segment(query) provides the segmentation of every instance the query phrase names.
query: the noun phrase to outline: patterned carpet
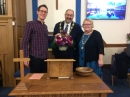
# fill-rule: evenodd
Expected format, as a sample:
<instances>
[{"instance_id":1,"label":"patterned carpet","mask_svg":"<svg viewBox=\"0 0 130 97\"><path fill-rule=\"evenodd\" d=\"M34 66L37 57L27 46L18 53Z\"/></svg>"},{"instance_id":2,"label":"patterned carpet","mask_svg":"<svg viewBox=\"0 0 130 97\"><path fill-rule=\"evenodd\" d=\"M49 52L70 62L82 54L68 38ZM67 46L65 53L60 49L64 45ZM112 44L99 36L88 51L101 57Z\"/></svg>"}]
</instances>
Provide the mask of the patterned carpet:
<instances>
[{"instance_id":1,"label":"patterned carpet","mask_svg":"<svg viewBox=\"0 0 130 97\"><path fill-rule=\"evenodd\" d=\"M114 80L114 86L111 85L111 77L110 70L104 70L106 69L102 70L103 72L103 81L115 92L111 94L108 94L108 97L130 97L130 87L128 87L128 81L126 79L120 80L116 78ZM10 97L8 95L13 88L14 87L4 87L0 86L0 97Z\"/></svg>"}]
</instances>

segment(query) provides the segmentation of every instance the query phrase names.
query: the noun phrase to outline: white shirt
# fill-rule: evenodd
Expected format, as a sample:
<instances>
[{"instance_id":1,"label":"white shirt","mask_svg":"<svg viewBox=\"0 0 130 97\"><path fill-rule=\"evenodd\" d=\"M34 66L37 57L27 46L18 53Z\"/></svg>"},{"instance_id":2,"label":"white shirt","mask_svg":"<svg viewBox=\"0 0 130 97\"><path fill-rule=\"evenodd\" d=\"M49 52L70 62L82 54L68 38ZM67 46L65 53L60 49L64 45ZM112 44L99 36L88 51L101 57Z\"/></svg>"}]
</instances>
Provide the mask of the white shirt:
<instances>
[{"instance_id":1,"label":"white shirt","mask_svg":"<svg viewBox=\"0 0 130 97\"><path fill-rule=\"evenodd\" d=\"M70 31L69 33L70 29L71 23L67 24L65 21L64 23L64 30L66 27L66 25L68 25L68 30L67 32L69 35Z\"/></svg>"}]
</instances>

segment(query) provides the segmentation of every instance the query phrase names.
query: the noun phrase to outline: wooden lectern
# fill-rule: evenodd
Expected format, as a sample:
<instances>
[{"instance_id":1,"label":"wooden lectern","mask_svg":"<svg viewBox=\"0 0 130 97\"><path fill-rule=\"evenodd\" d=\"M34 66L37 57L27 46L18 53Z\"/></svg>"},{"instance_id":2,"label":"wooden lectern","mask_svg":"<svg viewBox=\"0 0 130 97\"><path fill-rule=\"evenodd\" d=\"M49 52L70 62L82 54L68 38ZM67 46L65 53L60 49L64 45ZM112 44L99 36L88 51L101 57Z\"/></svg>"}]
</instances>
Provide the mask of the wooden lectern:
<instances>
[{"instance_id":1,"label":"wooden lectern","mask_svg":"<svg viewBox=\"0 0 130 97\"><path fill-rule=\"evenodd\" d=\"M64 77L62 78L66 77L70 77L68 78L73 79L73 62L76 60L72 59L48 59L44 61L48 62L47 63L47 79L50 79L52 77L59 77L57 78Z\"/></svg>"}]
</instances>

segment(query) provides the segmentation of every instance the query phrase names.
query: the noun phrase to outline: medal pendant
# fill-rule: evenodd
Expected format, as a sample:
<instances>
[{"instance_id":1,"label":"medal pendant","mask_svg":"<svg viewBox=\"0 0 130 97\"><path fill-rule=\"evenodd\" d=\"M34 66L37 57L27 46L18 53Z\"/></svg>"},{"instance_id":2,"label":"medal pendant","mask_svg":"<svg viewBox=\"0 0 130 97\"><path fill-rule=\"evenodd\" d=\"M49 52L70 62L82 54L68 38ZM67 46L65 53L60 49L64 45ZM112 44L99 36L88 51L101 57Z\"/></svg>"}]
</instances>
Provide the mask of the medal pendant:
<instances>
[{"instance_id":1,"label":"medal pendant","mask_svg":"<svg viewBox=\"0 0 130 97\"><path fill-rule=\"evenodd\" d=\"M81 47L81 49L84 49L84 47Z\"/></svg>"}]
</instances>

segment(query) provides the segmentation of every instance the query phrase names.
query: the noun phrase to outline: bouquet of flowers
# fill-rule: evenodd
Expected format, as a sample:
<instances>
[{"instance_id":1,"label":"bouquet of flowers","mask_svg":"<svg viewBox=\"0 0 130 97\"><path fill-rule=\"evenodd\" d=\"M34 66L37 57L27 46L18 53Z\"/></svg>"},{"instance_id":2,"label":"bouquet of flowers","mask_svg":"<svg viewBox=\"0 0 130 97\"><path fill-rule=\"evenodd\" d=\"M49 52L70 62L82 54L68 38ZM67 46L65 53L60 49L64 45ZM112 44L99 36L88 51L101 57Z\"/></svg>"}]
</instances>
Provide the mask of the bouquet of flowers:
<instances>
[{"instance_id":1,"label":"bouquet of flowers","mask_svg":"<svg viewBox=\"0 0 130 97\"><path fill-rule=\"evenodd\" d=\"M127 40L129 40L130 42L130 33L128 33L127 36Z\"/></svg>"},{"instance_id":2,"label":"bouquet of flowers","mask_svg":"<svg viewBox=\"0 0 130 97\"><path fill-rule=\"evenodd\" d=\"M60 33L62 34L57 35L54 39L52 44L52 48L60 47L59 48L59 50L64 51L69 47L74 46L74 42L73 41L72 36L68 35L66 35L66 31L64 30Z\"/></svg>"}]
</instances>

